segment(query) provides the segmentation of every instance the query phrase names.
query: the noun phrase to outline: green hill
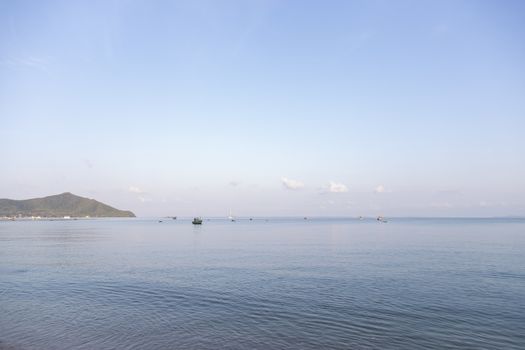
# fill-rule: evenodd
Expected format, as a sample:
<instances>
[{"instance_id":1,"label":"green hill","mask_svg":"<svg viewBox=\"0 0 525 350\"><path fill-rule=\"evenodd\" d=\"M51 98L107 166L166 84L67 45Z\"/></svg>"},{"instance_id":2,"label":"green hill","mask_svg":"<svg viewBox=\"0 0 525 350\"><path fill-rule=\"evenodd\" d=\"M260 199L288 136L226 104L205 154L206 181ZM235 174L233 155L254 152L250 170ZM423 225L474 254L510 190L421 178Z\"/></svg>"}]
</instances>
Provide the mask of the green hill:
<instances>
[{"instance_id":1,"label":"green hill","mask_svg":"<svg viewBox=\"0 0 525 350\"><path fill-rule=\"evenodd\" d=\"M125 211L119 210L95 200L82 197L67 192L62 194L45 197L23 200L0 199L0 216L30 216L53 217L62 217L66 216L77 217L83 217L87 216L94 217L136 217L131 211Z\"/></svg>"}]
</instances>

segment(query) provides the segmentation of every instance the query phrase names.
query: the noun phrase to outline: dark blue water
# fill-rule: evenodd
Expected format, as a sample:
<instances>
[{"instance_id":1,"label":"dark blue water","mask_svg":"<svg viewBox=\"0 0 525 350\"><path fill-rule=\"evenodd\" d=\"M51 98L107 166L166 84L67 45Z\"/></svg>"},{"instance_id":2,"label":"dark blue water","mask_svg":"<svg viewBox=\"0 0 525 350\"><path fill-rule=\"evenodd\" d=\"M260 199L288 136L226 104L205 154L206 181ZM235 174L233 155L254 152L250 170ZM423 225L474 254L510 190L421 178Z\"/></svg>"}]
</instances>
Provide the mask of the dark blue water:
<instances>
[{"instance_id":1,"label":"dark blue water","mask_svg":"<svg viewBox=\"0 0 525 350\"><path fill-rule=\"evenodd\" d=\"M242 220L234 223L220 220L205 221L202 226L193 226L188 220L105 220L38 222L0 222L0 349L393 349L525 349L525 220L431 220L394 219L385 224L370 220Z\"/></svg>"}]
</instances>

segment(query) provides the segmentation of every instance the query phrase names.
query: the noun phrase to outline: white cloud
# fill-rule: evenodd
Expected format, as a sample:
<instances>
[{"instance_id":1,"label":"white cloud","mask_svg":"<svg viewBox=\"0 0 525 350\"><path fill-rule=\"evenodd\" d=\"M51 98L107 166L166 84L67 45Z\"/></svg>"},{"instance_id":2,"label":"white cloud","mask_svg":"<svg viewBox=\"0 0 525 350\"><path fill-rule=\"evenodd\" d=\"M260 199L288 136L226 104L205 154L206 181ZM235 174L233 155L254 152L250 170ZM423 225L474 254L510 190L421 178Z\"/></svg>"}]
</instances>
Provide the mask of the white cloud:
<instances>
[{"instance_id":1,"label":"white cloud","mask_svg":"<svg viewBox=\"0 0 525 350\"><path fill-rule=\"evenodd\" d=\"M135 186L130 186L128 189L129 192L139 194L141 194L145 192L143 191L139 188Z\"/></svg>"},{"instance_id":2,"label":"white cloud","mask_svg":"<svg viewBox=\"0 0 525 350\"><path fill-rule=\"evenodd\" d=\"M385 187L383 185L379 185L375 188L374 192L377 193L385 193L386 191Z\"/></svg>"},{"instance_id":3,"label":"white cloud","mask_svg":"<svg viewBox=\"0 0 525 350\"><path fill-rule=\"evenodd\" d=\"M348 192L348 190L347 186L341 183L331 182L330 182L328 186L328 191L332 193L343 193Z\"/></svg>"},{"instance_id":4,"label":"white cloud","mask_svg":"<svg viewBox=\"0 0 525 350\"><path fill-rule=\"evenodd\" d=\"M286 178L287 177L282 177L281 180L284 187L291 190L296 190L304 188L304 186L305 186L303 182Z\"/></svg>"}]
</instances>

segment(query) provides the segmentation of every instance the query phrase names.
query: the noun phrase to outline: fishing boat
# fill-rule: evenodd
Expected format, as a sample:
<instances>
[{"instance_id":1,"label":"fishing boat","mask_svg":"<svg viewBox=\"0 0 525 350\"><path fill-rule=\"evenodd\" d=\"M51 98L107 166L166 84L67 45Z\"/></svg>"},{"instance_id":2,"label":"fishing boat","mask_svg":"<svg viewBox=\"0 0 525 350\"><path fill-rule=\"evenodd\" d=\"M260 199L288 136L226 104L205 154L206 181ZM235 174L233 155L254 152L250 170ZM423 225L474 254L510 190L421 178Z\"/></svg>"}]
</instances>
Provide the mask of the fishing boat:
<instances>
[{"instance_id":1,"label":"fishing boat","mask_svg":"<svg viewBox=\"0 0 525 350\"><path fill-rule=\"evenodd\" d=\"M195 217L192 222L192 224L197 225L201 225L202 223L202 219L199 217Z\"/></svg>"},{"instance_id":2,"label":"fishing boat","mask_svg":"<svg viewBox=\"0 0 525 350\"><path fill-rule=\"evenodd\" d=\"M231 222L235 222L235 218L233 217L231 209L230 210L230 214L229 212L228 220L233 221Z\"/></svg>"}]
</instances>

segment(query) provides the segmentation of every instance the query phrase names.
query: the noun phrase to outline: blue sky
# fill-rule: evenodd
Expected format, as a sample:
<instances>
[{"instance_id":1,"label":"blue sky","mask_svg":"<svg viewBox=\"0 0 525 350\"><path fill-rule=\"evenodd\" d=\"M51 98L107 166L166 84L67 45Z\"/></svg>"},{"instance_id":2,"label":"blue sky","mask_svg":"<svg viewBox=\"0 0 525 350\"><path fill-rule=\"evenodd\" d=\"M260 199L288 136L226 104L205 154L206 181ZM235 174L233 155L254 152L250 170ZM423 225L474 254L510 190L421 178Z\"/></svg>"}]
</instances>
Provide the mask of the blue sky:
<instances>
[{"instance_id":1,"label":"blue sky","mask_svg":"<svg viewBox=\"0 0 525 350\"><path fill-rule=\"evenodd\" d=\"M227 215L230 207L236 215L365 215L464 216L525 215L525 1L148 1L0 1L0 147L2 151L0 197L27 198L69 191L133 211L140 215Z\"/></svg>"}]
</instances>

